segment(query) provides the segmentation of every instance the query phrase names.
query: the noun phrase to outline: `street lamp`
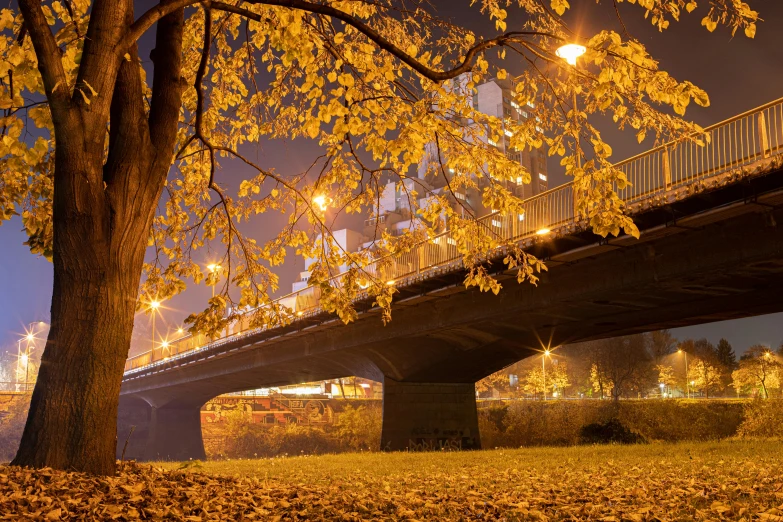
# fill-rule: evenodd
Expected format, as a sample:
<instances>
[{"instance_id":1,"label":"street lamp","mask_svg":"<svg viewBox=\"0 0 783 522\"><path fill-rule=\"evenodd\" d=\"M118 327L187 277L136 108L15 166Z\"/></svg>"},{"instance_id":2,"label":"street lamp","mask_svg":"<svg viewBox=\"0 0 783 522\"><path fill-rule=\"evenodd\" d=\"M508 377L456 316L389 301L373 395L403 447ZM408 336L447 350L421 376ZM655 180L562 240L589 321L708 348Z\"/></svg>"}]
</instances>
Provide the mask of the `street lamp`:
<instances>
[{"instance_id":1,"label":"street lamp","mask_svg":"<svg viewBox=\"0 0 783 522\"><path fill-rule=\"evenodd\" d=\"M556 51L556 55L564 60L572 67L569 71L569 74L575 74L578 58L586 53L586 48L578 44L570 43L559 47ZM578 121L577 94L575 86L572 93L573 99L573 134L575 142L575 148L577 167L581 169L581 155L579 134L578 127ZM578 219L576 204L577 200L575 192L574 197L574 217Z\"/></svg>"},{"instance_id":2,"label":"street lamp","mask_svg":"<svg viewBox=\"0 0 783 522\"><path fill-rule=\"evenodd\" d=\"M155 345L156 330L155 327L155 317L158 310L161 304L158 300L152 300L149 304L149 308L151 313L152 329L152 348L154 351Z\"/></svg>"},{"instance_id":3,"label":"street lamp","mask_svg":"<svg viewBox=\"0 0 783 522\"><path fill-rule=\"evenodd\" d=\"M545 349L543 354L542 357L542 363L543 385L543 400L546 400L546 379L545 362L545 358L551 354L549 353L551 353L549 349Z\"/></svg>"},{"instance_id":4,"label":"street lamp","mask_svg":"<svg viewBox=\"0 0 783 522\"><path fill-rule=\"evenodd\" d=\"M214 263L207 266L208 270L212 273L219 273L222 268L220 264L214 264ZM212 297L214 297L215 293L215 285L212 285ZM217 281L214 282L217 283Z\"/></svg>"},{"instance_id":5,"label":"street lamp","mask_svg":"<svg viewBox=\"0 0 783 522\"><path fill-rule=\"evenodd\" d=\"M321 212L325 212L332 200L328 196L322 195L317 195L313 197L312 202L318 207Z\"/></svg>"},{"instance_id":6,"label":"street lamp","mask_svg":"<svg viewBox=\"0 0 783 522\"><path fill-rule=\"evenodd\" d=\"M688 353L681 349L678 349L678 353L680 353L684 354L685 368L686 387L687 393L687 397L690 398L690 386L688 385L687 376L688 371L687 354Z\"/></svg>"}]
</instances>

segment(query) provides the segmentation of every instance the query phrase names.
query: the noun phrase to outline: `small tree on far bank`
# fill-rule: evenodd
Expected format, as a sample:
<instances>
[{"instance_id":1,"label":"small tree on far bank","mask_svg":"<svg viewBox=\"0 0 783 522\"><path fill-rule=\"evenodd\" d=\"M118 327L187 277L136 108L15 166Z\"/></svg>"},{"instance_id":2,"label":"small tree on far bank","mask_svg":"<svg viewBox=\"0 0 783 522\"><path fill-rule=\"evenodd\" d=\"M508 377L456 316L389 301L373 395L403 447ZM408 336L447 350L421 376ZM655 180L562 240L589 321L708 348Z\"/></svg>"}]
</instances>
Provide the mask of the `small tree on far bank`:
<instances>
[{"instance_id":1,"label":"small tree on far bank","mask_svg":"<svg viewBox=\"0 0 783 522\"><path fill-rule=\"evenodd\" d=\"M761 345L754 345L748 349L739 362L739 369L731 373L734 389L741 389L745 387L758 388L765 398L769 398L769 389L780 389L780 376L783 365L777 355L773 353L769 347Z\"/></svg>"},{"instance_id":2,"label":"small tree on far bank","mask_svg":"<svg viewBox=\"0 0 783 522\"><path fill-rule=\"evenodd\" d=\"M688 374L688 381L695 390L699 390L703 392L706 398L709 398L711 392L714 393L722 388L722 379L723 373L718 366L702 359L697 358L689 365Z\"/></svg>"}]
</instances>

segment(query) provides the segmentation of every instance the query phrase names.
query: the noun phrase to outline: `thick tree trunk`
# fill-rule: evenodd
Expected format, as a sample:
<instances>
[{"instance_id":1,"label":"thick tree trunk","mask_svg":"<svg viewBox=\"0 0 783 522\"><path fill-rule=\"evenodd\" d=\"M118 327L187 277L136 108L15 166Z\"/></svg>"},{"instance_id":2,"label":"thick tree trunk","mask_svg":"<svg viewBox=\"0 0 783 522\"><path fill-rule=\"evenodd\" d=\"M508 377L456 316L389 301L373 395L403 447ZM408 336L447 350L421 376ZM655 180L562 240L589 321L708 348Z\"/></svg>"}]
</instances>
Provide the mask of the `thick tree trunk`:
<instances>
[{"instance_id":1,"label":"thick tree trunk","mask_svg":"<svg viewBox=\"0 0 783 522\"><path fill-rule=\"evenodd\" d=\"M94 190L59 181L78 179L81 170L89 180L95 169L102 169L102 154L56 157L54 251L54 283L51 313L51 326L20 447L13 464L24 466L79 470L97 474L112 474L115 468L116 426L118 402L124 364L129 349L144 252L154 204L144 212L119 220L116 210L108 211L103 189ZM124 165L135 170L142 168L145 163L144 153L136 153L137 165Z\"/></svg>"},{"instance_id":2,"label":"thick tree trunk","mask_svg":"<svg viewBox=\"0 0 783 522\"><path fill-rule=\"evenodd\" d=\"M141 266L129 267L123 281L111 274L75 268L67 269L59 262L55 268L52 308L52 323L21 444L13 464L26 466L81 470L97 474L112 474L115 468L116 422L120 386L133 326L135 295L128 293L129 287L137 288ZM135 277L135 285L127 280Z\"/></svg>"}]
</instances>

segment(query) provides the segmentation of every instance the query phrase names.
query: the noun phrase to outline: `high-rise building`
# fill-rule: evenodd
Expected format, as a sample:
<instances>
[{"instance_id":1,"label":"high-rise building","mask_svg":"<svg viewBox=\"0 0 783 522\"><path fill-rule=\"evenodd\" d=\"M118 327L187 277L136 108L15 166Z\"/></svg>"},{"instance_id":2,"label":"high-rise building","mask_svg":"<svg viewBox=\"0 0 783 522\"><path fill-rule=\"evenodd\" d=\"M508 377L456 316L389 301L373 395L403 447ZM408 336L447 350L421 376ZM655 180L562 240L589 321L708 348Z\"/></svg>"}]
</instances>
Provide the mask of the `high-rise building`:
<instances>
[{"instance_id":1,"label":"high-rise building","mask_svg":"<svg viewBox=\"0 0 783 522\"><path fill-rule=\"evenodd\" d=\"M423 207L428 196L446 194L455 208L481 218L493 211L483 206L481 192L488 182L486 178L478 178L478 188L448 188L449 172L441 172L437 159L437 153L434 144L428 147L428 154L419 165L416 176L388 183L379 195L377 215L366 219L361 233L345 229L333 232L340 246L352 252L370 248L381 238L384 231L393 236L401 235L417 226L414 206ZM466 103L471 103L476 110L487 115L517 122L535 118L532 104L521 106L515 101L514 81L493 79L477 86L473 94L467 90L467 76L456 78L452 88L461 90L464 94ZM512 160L516 161L530 172L530 183L524 183L522 179L504 182L509 190L522 200L548 190L548 179L545 153L540 149L512 151L507 136L503 135L498 143L487 141ZM308 259L305 263L305 271L300 273L300 280L293 284L294 292L308 286L309 266L315 261Z\"/></svg>"},{"instance_id":2,"label":"high-rise building","mask_svg":"<svg viewBox=\"0 0 783 522\"><path fill-rule=\"evenodd\" d=\"M522 106L515 101L515 81L510 79L493 79L477 86L476 92L473 96L473 108L481 113L507 120L518 122L537 117L533 113L534 105L530 103ZM546 156L542 149L515 151L509 147L509 134L503 134L498 143L489 142L509 158L517 162L530 172L531 179L529 184L523 183L521 179L513 182L513 191L516 196L525 199L545 191L549 189ZM541 122L537 120L536 125Z\"/></svg>"}]
</instances>

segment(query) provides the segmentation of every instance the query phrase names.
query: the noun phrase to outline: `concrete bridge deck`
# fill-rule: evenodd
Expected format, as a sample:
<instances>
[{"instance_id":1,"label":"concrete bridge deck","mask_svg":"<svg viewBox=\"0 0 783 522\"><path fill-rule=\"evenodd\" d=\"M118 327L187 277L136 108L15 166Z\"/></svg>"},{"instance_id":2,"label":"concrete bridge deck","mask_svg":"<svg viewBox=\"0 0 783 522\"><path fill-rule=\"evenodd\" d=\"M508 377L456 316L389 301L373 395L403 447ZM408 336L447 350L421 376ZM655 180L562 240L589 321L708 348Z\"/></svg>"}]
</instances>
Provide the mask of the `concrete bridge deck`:
<instances>
[{"instance_id":1,"label":"concrete bridge deck","mask_svg":"<svg viewBox=\"0 0 783 522\"><path fill-rule=\"evenodd\" d=\"M370 297L357 301L358 320L347 327L306 299L299 299L302 315L285 327L241 332L210 344L187 339L173 358L152 352L129 362L121 393L121 408L147 410L151 425L143 454L135 457L178 459L203 456L198 409L203 403L220 393L354 375L384 381L384 424L382 445L386 449L427 448L443 444L479 447L473 382L549 345L783 311L783 224L783 101L778 101L709 128L712 143L705 147L682 143L658 148L619 164L634 185L622 193L642 234L639 240L629 237L603 239L593 235L584 222L573 219L573 195L568 184L526 201L525 221L489 215L486 223L548 263L538 287L517 283L501 262L503 250L487 255L504 287L498 296L463 287L464 268L445 240L434 253L427 244L395 262L395 286L399 289L392 323L384 327Z\"/></svg>"}]
</instances>

